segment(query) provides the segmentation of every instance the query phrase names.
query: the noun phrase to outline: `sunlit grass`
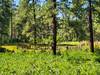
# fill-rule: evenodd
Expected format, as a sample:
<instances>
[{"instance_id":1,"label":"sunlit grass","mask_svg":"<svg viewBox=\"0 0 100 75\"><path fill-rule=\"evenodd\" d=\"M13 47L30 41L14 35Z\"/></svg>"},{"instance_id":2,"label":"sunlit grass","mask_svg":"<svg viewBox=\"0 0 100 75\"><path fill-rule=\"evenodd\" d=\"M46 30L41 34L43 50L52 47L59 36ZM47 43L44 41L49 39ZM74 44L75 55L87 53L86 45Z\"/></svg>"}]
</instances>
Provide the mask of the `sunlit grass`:
<instances>
[{"instance_id":1,"label":"sunlit grass","mask_svg":"<svg viewBox=\"0 0 100 75\"><path fill-rule=\"evenodd\" d=\"M66 44L75 45L79 45L81 43L79 42L63 42L60 44Z\"/></svg>"},{"instance_id":2,"label":"sunlit grass","mask_svg":"<svg viewBox=\"0 0 100 75\"><path fill-rule=\"evenodd\" d=\"M16 51L17 50L17 46L16 46L10 45L12 46L2 46L0 47L5 48L9 50L15 50Z\"/></svg>"},{"instance_id":3,"label":"sunlit grass","mask_svg":"<svg viewBox=\"0 0 100 75\"><path fill-rule=\"evenodd\" d=\"M58 55L54 56L51 50L44 50L46 51L38 50L39 51L35 50L34 50L33 52L29 52L13 53L14 54L10 53L1 53L0 56L0 74L3 75L14 75L12 74L17 75L100 75L100 68L99 57L100 55L98 56L90 52L82 51L78 50L68 51L61 50L61 55Z\"/></svg>"}]
</instances>

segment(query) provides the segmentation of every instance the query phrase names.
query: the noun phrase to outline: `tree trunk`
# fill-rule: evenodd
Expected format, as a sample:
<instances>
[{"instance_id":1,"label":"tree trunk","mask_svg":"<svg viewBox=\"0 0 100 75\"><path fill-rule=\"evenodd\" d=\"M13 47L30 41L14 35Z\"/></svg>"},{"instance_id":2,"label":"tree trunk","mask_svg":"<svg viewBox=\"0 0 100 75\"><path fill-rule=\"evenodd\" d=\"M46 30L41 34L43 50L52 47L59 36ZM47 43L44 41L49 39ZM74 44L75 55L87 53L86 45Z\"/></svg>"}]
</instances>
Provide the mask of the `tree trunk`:
<instances>
[{"instance_id":1,"label":"tree trunk","mask_svg":"<svg viewBox=\"0 0 100 75\"><path fill-rule=\"evenodd\" d=\"M35 21L34 26L34 41L35 47L37 43L36 40L36 20L35 7L35 0L33 0L33 7L34 19L34 23Z\"/></svg>"},{"instance_id":2,"label":"tree trunk","mask_svg":"<svg viewBox=\"0 0 100 75\"><path fill-rule=\"evenodd\" d=\"M89 24L90 36L90 46L91 52L94 52L94 43L93 30L92 17L92 7L91 0L89 0Z\"/></svg>"},{"instance_id":3,"label":"tree trunk","mask_svg":"<svg viewBox=\"0 0 100 75\"><path fill-rule=\"evenodd\" d=\"M53 54L56 55L56 48L57 40L56 42L57 30L57 25L56 16L55 12L52 12L52 20L53 32L53 43L52 44ZM56 0L52 0L53 4L52 8L53 6L53 10L57 9L56 8Z\"/></svg>"},{"instance_id":4,"label":"tree trunk","mask_svg":"<svg viewBox=\"0 0 100 75\"><path fill-rule=\"evenodd\" d=\"M13 30L12 19L12 15L13 17L12 12L12 3L11 5L11 13L10 11L11 15L10 24L10 43L12 43L13 35Z\"/></svg>"}]
</instances>

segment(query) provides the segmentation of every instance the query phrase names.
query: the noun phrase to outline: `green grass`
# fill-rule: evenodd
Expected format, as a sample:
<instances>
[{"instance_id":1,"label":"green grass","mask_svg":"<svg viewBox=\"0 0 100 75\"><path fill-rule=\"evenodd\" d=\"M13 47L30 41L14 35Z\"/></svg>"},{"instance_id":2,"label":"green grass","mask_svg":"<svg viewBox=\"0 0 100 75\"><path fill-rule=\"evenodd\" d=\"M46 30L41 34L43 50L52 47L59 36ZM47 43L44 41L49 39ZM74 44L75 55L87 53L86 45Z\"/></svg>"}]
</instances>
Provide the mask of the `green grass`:
<instances>
[{"instance_id":1,"label":"green grass","mask_svg":"<svg viewBox=\"0 0 100 75\"><path fill-rule=\"evenodd\" d=\"M63 42L59 44L66 44L75 45L79 45L81 43L79 42Z\"/></svg>"},{"instance_id":2,"label":"green grass","mask_svg":"<svg viewBox=\"0 0 100 75\"><path fill-rule=\"evenodd\" d=\"M15 50L13 51L17 51L17 46L15 45L10 45L8 46L7 44L6 46L2 46L0 47L5 48L12 51Z\"/></svg>"},{"instance_id":3,"label":"green grass","mask_svg":"<svg viewBox=\"0 0 100 75\"><path fill-rule=\"evenodd\" d=\"M64 51L60 53L62 53L61 55L57 55L57 56L52 55L52 52L48 51L49 52L37 51L33 51L35 52L15 53L1 53L0 56L0 75L100 75L100 64L98 60L96 59L100 59L100 56L98 55L83 51Z\"/></svg>"}]
</instances>

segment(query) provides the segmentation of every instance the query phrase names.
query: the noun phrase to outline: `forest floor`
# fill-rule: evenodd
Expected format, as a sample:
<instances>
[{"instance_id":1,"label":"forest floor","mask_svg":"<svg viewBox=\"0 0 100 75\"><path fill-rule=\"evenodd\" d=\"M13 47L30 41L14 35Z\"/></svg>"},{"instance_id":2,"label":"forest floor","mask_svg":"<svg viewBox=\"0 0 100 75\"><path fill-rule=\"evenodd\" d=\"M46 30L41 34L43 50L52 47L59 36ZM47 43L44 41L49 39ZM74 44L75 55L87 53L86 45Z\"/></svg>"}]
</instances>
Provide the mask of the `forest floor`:
<instances>
[{"instance_id":1,"label":"forest floor","mask_svg":"<svg viewBox=\"0 0 100 75\"><path fill-rule=\"evenodd\" d=\"M12 53L8 52L4 53L0 53L0 75L100 75L100 51L98 50L94 53L89 52L91 51L86 52L88 51L79 51L81 50L74 51L76 50L71 51L67 51L61 50L63 51L58 52L56 56L51 53L53 52L49 51L40 51L26 52L22 52Z\"/></svg>"}]
</instances>

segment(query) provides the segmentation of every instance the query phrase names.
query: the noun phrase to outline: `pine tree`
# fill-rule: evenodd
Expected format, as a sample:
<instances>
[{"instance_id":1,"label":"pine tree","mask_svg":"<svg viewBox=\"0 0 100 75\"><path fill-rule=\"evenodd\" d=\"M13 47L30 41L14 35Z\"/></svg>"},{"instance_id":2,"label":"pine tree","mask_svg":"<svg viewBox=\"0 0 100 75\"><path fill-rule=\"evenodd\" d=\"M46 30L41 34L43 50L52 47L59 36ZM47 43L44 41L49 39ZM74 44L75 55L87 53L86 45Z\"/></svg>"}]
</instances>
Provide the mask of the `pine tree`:
<instances>
[{"instance_id":1,"label":"pine tree","mask_svg":"<svg viewBox=\"0 0 100 75\"><path fill-rule=\"evenodd\" d=\"M1 2L0 7L1 8L0 11L1 9L0 15L1 13L0 20L0 32L3 32L0 34L6 37L2 37L4 38L7 37L8 38L9 40L11 35L10 31L11 27L10 29L10 24L11 10L11 6L12 0L1 0L0 4ZM9 38L8 37L9 36Z\"/></svg>"},{"instance_id":2,"label":"pine tree","mask_svg":"<svg viewBox=\"0 0 100 75\"><path fill-rule=\"evenodd\" d=\"M94 43L93 30L93 25L92 21L93 23L92 18L92 4L91 0L89 0L89 24L90 36L90 46L91 52L94 52Z\"/></svg>"},{"instance_id":3,"label":"pine tree","mask_svg":"<svg viewBox=\"0 0 100 75\"><path fill-rule=\"evenodd\" d=\"M56 50L57 42L56 38L57 40L57 23L55 11L56 9L56 0L51 0L52 2L52 10L53 10L51 14L52 14L52 25L53 29L52 27L53 33L53 42L52 47L54 55L56 55Z\"/></svg>"},{"instance_id":4,"label":"pine tree","mask_svg":"<svg viewBox=\"0 0 100 75\"><path fill-rule=\"evenodd\" d=\"M34 28L33 26L34 30L34 41L35 47L37 42L36 39L36 18L35 9L35 5L36 1L34 0L33 1L33 9L34 21L34 26L33 24Z\"/></svg>"}]
</instances>

